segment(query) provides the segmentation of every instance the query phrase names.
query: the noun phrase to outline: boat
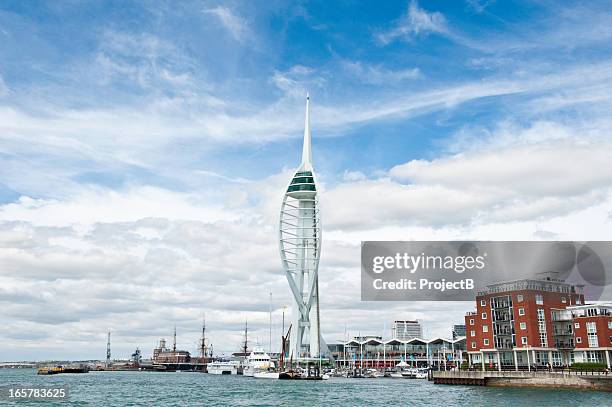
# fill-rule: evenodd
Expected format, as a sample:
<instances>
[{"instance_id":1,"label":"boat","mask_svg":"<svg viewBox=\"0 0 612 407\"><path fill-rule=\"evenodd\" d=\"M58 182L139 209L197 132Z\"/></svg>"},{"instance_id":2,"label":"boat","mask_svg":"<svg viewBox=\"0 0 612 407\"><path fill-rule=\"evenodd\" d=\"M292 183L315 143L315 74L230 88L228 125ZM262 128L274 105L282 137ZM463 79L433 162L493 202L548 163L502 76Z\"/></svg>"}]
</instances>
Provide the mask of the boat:
<instances>
[{"instance_id":1,"label":"boat","mask_svg":"<svg viewBox=\"0 0 612 407\"><path fill-rule=\"evenodd\" d=\"M212 362L207 364L207 371L209 374L222 375L237 375L240 367L240 361L218 361Z\"/></svg>"},{"instance_id":2,"label":"boat","mask_svg":"<svg viewBox=\"0 0 612 407\"><path fill-rule=\"evenodd\" d=\"M396 378L402 378L404 377L401 372L391 372L385 377Z\"/></svg>"},{"instance_id":3,"label":"boat","mask_svg":"<svg viewBox=\"0 0 612 407\"><path fill-rule=\"evenodd\" d=\"M364 371L364 376L368 378L379 378L384 376L377 370L375 369L368 369L365 373Z\"/></svg>"},{"instance_id":4,"label":"boat","mask_svg":"<svg viewBox=\"0 0 612 407\"><path fill-rule=\"evenodd\" d=\"M418 379L427 379L428 377L428 369L424 368L420 368L418 369L414 369L415 378Z\"/></svg>"},{"instance_id":5,"label":"boat","mask_svg":"<svg viewBox=\"0 0 612 407\"><path fill-rule=\"evenodd\" d=\"M37 375L50 375L66 373L89 373L89 367L85 365L73 366L64 366L60 365L53 367L42 367L37 370Z\"/></svg>"},{"instance_id":6,"label":"boat","mask_svg":"<svg viewBox=\"0 0 612 407\"><path fill-rule=\"evenodd\" d=\"M258 371L253 374L253 377L259 379L279 379L280 374L278 373L280 372L266 371Z\"/></svg>"},{"instance_id":7,"label":"boat","mask_svg":"<svg viewBox=\"0 0 612 407\"><path fill-rule=\"evenodd\" d=\"M299 371L295 370L286 370L288 371L280 372L279 377L279 379L284 380L294 380L299 379L301 378L301 374Z\"/></svg>"},{"instance_id":8,"label":"boat","mask_svg":"<svg viewBox=\"0 0 612 407\"><path fill-rule=\"evenodd\" d=\"M267 372L275 367L274 363L271 361L271 357L262 349L256 347L245 360L244 365L243 371L243 375L249 377L253 377L255 373L260 372Z\"/></svg>"}]
</instances>

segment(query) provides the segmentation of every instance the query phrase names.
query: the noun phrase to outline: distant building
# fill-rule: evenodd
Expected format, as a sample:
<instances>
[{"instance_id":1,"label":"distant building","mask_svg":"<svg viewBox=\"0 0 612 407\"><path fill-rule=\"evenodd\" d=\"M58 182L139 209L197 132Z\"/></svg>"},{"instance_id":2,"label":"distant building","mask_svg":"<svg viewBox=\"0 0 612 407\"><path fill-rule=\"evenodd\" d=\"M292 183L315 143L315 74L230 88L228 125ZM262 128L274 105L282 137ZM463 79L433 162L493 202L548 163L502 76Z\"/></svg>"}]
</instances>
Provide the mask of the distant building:
<instances>
[{"instance_id":1,"label":"distant building","mask_svg":"<svg viewBox=\"0 0 612 407\"><path fill-rule=\"evenodd\" d=\"M466 335L466 328L465 324L455 324L457 325L453 325L452 332L452 337L453 339L457 339L459 337L465 337Z\"/></svg>"},{"instance_id":2,"label":"distant building","mask_svg":"<svg viewBox=\"0 0 612 407\"><path fill-rule=\"evenodd\" d=\"M612 356L612 304L584 305L584 297L581 286L576 286L555 279L536 280L528 279L490 285L476 296L476 312L469 312L465 317L467 336L467 347L470 363L484 367L524 369L534 365L545 366L562 366L580 362L604 363L610 368Z\"/></svg>"},{"instance_id":3,"label":"distant building","mask_svg":"<svg viewBox=\"0 0 612 407\"><path fill-rule=\"evenodd\" d=\"M415 338L422 338L423 336L422 326L418 320L397 320L393 322L392 331L392 338L403 341L408 340Z\"/></svg>"},{"instance_id":4,"label":"distant building","mask_svg":"<svg viewBox=\"0 0 612 407\"><path fill-rule=\"evenodd\" d=\"M173 349L167 349L165 339L161 339L158 347L153 350L153 355L152 362L155 364L183 364L188 363L192 360L189 351L180 350L176 350L176 346L174 344Z\"/></svg>"},{"instance_id":5,"label":"distant building","mask_svg":"<svg viewBox=\"0 0 612 407\"><path fill-rule=\"evenodd\" d=\"M371 340L375 340L382 341L382 336L370 335L364 335L360 336L354 336L353 339L355 341L362 342Z\"/></svg>"}]
</instances>

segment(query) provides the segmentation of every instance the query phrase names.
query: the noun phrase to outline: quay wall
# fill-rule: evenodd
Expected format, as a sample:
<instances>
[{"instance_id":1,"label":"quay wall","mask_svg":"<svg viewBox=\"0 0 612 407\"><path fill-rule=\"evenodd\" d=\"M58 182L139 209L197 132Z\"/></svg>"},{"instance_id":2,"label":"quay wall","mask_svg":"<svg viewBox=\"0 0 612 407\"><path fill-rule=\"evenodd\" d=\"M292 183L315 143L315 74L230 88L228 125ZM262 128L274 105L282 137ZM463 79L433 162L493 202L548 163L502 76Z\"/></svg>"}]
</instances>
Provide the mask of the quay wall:
<instances>
[{"instance_id":1,"label":"quay wall","mask_svg":"<svg viewBox=\"0 0 612 407\"><path fill-rule=\"evenodd\" d=\"M501 387L524 387L547 388L562 388L607 391L612 391L612 374L608 375L604 373L598 374L575 374L555 372L490 372L468 371L433 371L432 378L435 384L474 385Z\"/></svg>"}]
</instances>

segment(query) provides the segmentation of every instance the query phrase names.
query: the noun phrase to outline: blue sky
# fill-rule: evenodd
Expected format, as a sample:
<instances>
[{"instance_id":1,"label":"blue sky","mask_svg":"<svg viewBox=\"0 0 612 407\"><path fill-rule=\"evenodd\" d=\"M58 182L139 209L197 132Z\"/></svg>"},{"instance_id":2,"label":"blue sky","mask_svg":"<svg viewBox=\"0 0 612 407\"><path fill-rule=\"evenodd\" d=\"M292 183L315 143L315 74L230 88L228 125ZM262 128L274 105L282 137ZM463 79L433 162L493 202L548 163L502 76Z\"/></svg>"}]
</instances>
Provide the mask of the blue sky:
<instances>
[{"instance_id":1,"label":"blue sky","mask_svg":"<svg viewBox=\"0 0 612 407\"><path fill-rule=\"evenodd\" d=\"M559 75L574 68L607 63L610 53L607 3L566 4L560 9L555 2L387 2L375 5L370 2L314 2L302 3L268 2L218 3L197 1L176 6L171 2L4 2L0 16L2 31L0 74L6 89L3 104L43 119L61 110L94 111L124 110L162 116L165 121L184 121L185 129L164 128L170 135L162 146L175 154L172 164L187 170L199 169L247 179L265 176L292 164L299 152L300 114L305 89L313 93L313 125L318 168L332 183L343 170L371 173L417 158L433 158L445 153L449 139L467 127L490 132L501 119L527 126L530 121L577 114L574 106L549 112L533 112L528 104L544 93L563 90L556 84L544 89L523 88L523 82ZM82 151L67 159L58 151L44 151L41 159L64 161L73 180L113 186L123 183L157 183L156 161L132 165L120 159L114 168L94 160ZM189 124L193 118L217 120L220 115L256 121L251 130L246 122L226 133ZM3 180L2 198L6 202L25 192L34 196L51 196L61 192L35 188L21 189L14 180ZM130 134L118 128L111 134L78 136L89 146L98 143L87 138L129 138ZM20 167L24 160L39 158L40 150L16 153L9 161ZM447 92L455 88L457 94L439 95L429 103L424 100L429 92ZM323 124L317 118L317 109L331 109ZM334 109L341 110L346 117L334 124ZM272 117L276 114L289 114L294 124ZM397 113L367 112L377 105ZM461 88L482 85L480 91ZM135 131L147 132L137 122ZM184 187L180 181L173 188Z\"/></svg>"},{"instance_id":2,"label":"blue sky","mask_svg":"<svg viewBox=\"0 0 612 407\"><path fill-rule=\"evenodd\" d=\"M460 1L331 1L289 2L139 1L43 2L3 1L0 5L0 263L0 300L7 312L0 322L22 335L0 332L0 338L15 344L10 354L36 358L46 355L89 356L105 337L99 326L112 328L127 351L164 334L176 322L193 343L203 309L224 343L239 343L236 329L246 317L265 332L267 299L251 295L262 282L278 296L277 315L289 298L275 247L275 222L284 185L300 157L305 93L312 95L313 160L321 182L326 241L321 276L330 293L321 303L329 310L323 322L330 338L341 336L343 316L352 310L354 331L373 331L371 320L413 317L426 319L431 334L444 335L470 305L364 304L358 301L358 250L361 239L610 239L611 196L612 18L609 2L503 1ZM68 310L55 309L54 300L78 291L92 300ZM73 335L74 344L58 335L40 347L53 320ZM230 316L225 312L231 305L216 291L228 295L239 292L245 300ZM165 316L157 324L142 322L155 315L160 306ZM232 258L228 240L239 248ZM162 306L156 300L161 292L167 299ZM69 346L83 350L80 354L65 351ZM426 311L440 306L437 317ZM184 280L170 279L173 272Z\"/></svg>"}]
</instances>

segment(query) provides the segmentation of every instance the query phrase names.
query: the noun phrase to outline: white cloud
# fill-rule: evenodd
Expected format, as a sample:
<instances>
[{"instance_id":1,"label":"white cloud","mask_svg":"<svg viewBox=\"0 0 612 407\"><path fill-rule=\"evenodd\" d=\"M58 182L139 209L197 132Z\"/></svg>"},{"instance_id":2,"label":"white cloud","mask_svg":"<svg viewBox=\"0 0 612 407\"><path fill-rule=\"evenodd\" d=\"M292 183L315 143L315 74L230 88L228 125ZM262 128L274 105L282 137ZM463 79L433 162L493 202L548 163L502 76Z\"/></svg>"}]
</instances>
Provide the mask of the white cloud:
<instances>
[{"instance_id":1,"label":"white cloud","mask_svg":"<svg viewBox=\"0 0 612 407\"><path fill-rule=\"evenodd\" d=\"M4 96L8 95L9 91L9 89L4 80L1 74L0 76L0 98L4 97Z\"/></svg>"},{"instance_id":2,"label":"white cloud","mask_svg":"<svg viewBox=\"0 0 612 407\"><path fill-rule=\"evenodd\" d=\"M179 346L195 351L201 317L206 312L211 337L218 351L228 353L239 347L242 322L248 318L254 337L267 341L267 289L273 289L275 332L279 330L282 305L290 305L290 296L277 254L276 223L282 192L291 170L258 181L225 183L220 196L232 196L239 191L246 195L235 208L220 208L201 196L149 187L133 187L118 191L87 188L62 200L24 199L0 207L0 298L3 309L3 327L0 340L15 346L0 352L0 358L41 354L40 358L66 355L61 349L79 349L78 357L96 357L104 347L104 330L113 329L117 355L127 357L137 345L148 355L156 338L169 335L175 322L179 328ZM609 143L572 140L573 129L564 129L569 136L556 138L517 134L520 144L487 144L479 150L428 161L413 161L389 170L390 178L368 178L359 172L347 172L341 185L323 186L321 194L325 242L320 271L322 299L322 327L329 342L343 338L345 322L350 334L383 332L383 322L406 316L424 319L430 335L449 335L450 324L460 322L464 309L440 303L360 303L359 298L359 241L364 240L456 239L515 240L539 239L554 235L563 240L610 239L611 174L604 163L612 151ZM47 323L60 328L44 335ZM71 297L69 305L59 299Z\"/></svg>"},{"instance_id":3,"label":"white cloud","mask_svg":"<svg viewBox=\"0 0 612 407\"><path fill-rule=\"evenodd\" d=\"M57 200L35 199L24 196L20 197L18 201L0 206L0 220L16 220L25 221L37 226L60 226L79 225L87 227L100 222L119 222L134 221L142 218L153 217L161 217L173 220L184 219L203 221L234 220L239 216L237 212L233 212L220 204L218 206L212 205L210 195L200 195L189 193L182 193L154 187L133 187L123 190L114 190L105 188L85 187L67 200Z\"/></svg>"},{"instance_id":4,"label":"white cloud","mask_svg":"<svg viewBox=\"0 0 612 407\"><path fill-rule=\"evenodd\" d=\"M412 0L409 5L407 14L398 21L393 28L387 31L380 32L375 36L381 44L385 45L399 38L409 40L414 37L431 33L444 34L448 34L449 30L444 15L438 12L429 12L419 7L417 0Z\"/></svg>"},{"instance_id":5,"label":"white cloud","mask_svg":"<svg viewBox=\"0 0 612 407\"><path fill-rule=\"evenodd\" d=\"M92 80L104 84L115 81L122 83L136 84L141 87L146 89L164 87L182 89L192 85L194 81L191 73L193 62L185 53L181 51L171 42L153 34L148 33L130 34L123 32L111 30L107 30L102 33L97 51L95 55L95 64L87 68L92 74Z\"/></svg>"},{"instance_id":6,"label":"white cloud","mask_svg":"<svg viewBox=\"0 0 612 407\"><path fill-rule=\"evenodd\" d=\"M3 308L1 339L12 346L0 353L4 359L40 353L40 358L65 357L61 349L79 349L69 357L94 357L103 353L106 328L112 329L115 355L125 357L138 345L148 355L158 337L170 335L174 323L179 327L179 346L195 351L202 313L206 311L209 333L219 352L229 353L239 347L241 326L247 317L254 337L265 343L267 339L267 291L273 289L275 333L279 330L282 306L290 304L290 297L278 258L276 236L276 213L289 171L246 187L254 200L262 202L230 221L201 215L215 212L190 202L188 195L177 195L162 191L150 191L146 198L158 201L167 207L153 210L144 205L140 216L131 209L143 205L141 194L131 192L117 202L102 194L92 194L88 200L78 196L64 202L21 201L2 213L4 218L25 219L0 221L0 301ZM322 191L325 241L320 271L322 303L323 329L329 342L343 338L345 322L350 334L382 332L386 320L388 336L390 321L400 317L424 318L429 335L449 335L450 325L461 321L464 309L441 303L360 303L359 298L359 244L360 240L461 239L520 240L545 237L537 232L544 230L566 239L610 239L610 194L600 203L586 199L569 210L536 219L513 215L503 219L497 215L499 208L488 198L482 201L469 190L460 196L456 190L428 185L410 188L388 179L368 181L360 179ZM454 226L449 221L461 215L470 220L475 212L495 215L484 222L477 216L472 223ZM450 182L454 176L441 172L431 183ZM115 217L99 209L108 198ZM167 193L183 203L178 204L163 198ZM511 202L509 210L521 211L520 205ZM56 329L45 333L49 323ZM121 215L119 207L125 207L126 214ZM150 213L159 217L147 218Z\"/></svg>"},{"instance_id":7,"label":"white cloud","mask_svg":"<svg viewBox=\"0 0 612 407\"><path fill-rule=\"evenodd\" d=\"M612 158L612 143L599 137L589 138L579 129L546 123L514 132L514 142L507 140L497 142L486 140L482 146L455 155L431 160L414 160L391 168L388 173L389 178L355 178L354 183L347 176L344 183L326 190L322 198L327 221L333 229L346 230L358 229L367 230L388 226L426 226L443 227L518 221L535 221L568 215L575 211L598 205L611 199L612 172L608 164ZM496 140L496 135L490 135L490 140Z\"/></svg>"},{"instance_id":8,"label":"white cloud","mask_svg":"<svg viewBox=\"0 0 612 407\"><path fill-rule=\"evenodd\" d=\"M213 99L207 94L174 98L157 96L144 105L72 109L47 104L25 107L0 107L0 149L11 152L0 175L0 181L12 189L26 194L54 196L55 192L78 188L74 180L83 170L83 160L87 160L90 170L121 172L133 166L174 178L180 175L192 179L195 173L189 173L189 167L211 148L252 144L284 139L301 133L303 118L303 97L306 90L319 87L326 82L316 70L298 65L284 72L277 72L270 80L284 92L279 99L255 105L237 100ZM583 95L595 86L601 96L612 88L612 64L601 64L569 67L546 75L533 74L507 79L493 78L413 92L397 89L383 95L361 98L338 104L322 102L313 94L313 126L319 135L338 134L375 121L413 117L433 111L451 109L463 103L481 98L512 95L520 96L521 101L515 103L515 109L526 119L538 112L536 101L562 94L565 100L571 100L573 95ZM602 98L600 103L585 102L580 106L587 122L606 124L587 116L592 113L604 118L608 103ZM540 104L550 114L556 103ZM34 158L40 171L32 172L31 162ZM595 127L588 132L600 131Z\"/></svg>"},{"instance_id":9,"label":"white cloud","mask_svg":"<svg viewBox=\"0 0 612 407\"><path fill-rule=\"evenodd\" d=\"M466 0L467 5L473 10L477 13L481 13L483 12L496 1L494 0Z\"/></svg>"},{"instance_id":10,"label":"white cloud","mask_svg":"<svg viewBox=\"0 0 612 407\"><path fill-rule=\"evenodd\" d=\"M431 161L417 160L390 169L390 175L398 179L421 185L437 185L464 190L494 189L504 196L567 196L580 195L607 185L612 185L612 168L607 164L612 157L612 143L596 143L560 141L551 143L542 143L505 148L499 150L474 152Z\"/></svg>"},{"instance_id":11,"label":"white cloud","mask_svg":"<svg viewBox=\"0 0 612 407\"><path fill-rule=\"evenodd\" d=\"M234 14L232 10L227 7L222 6L218 6L213 8L203 10L204 13L214 15L223 26L232 36L236 41L245 41L250 32L248 25L244 19Z\"/></svg>"},{"instance_id":12,"label":"white cloud","mask_svg":"<svg viewBox=\"0 0 612 407\"><path fill-rule=\"evenodd\" d=\"M357 78L363 83L380 85L383 84L394 86L400 85L402 81L409 79L416 79L421 77L422 75L421 71L417 68L413 68L397 70L390 70L381 65L374 65L368 64L358 61L343 61L343 66L349 73Z\"/></svg>"}]
</instances>

